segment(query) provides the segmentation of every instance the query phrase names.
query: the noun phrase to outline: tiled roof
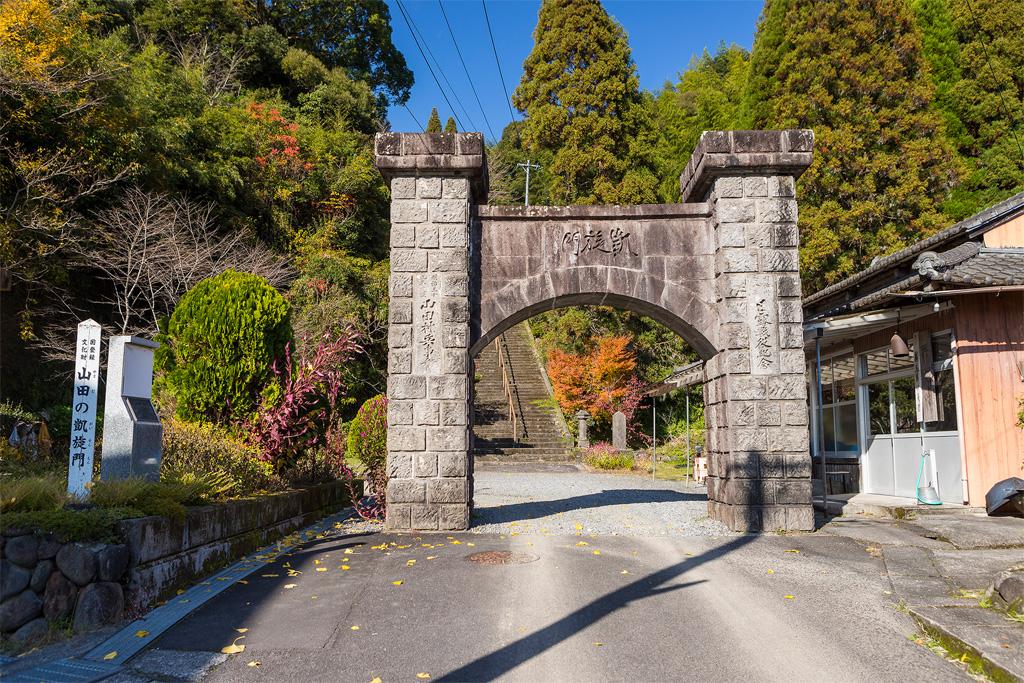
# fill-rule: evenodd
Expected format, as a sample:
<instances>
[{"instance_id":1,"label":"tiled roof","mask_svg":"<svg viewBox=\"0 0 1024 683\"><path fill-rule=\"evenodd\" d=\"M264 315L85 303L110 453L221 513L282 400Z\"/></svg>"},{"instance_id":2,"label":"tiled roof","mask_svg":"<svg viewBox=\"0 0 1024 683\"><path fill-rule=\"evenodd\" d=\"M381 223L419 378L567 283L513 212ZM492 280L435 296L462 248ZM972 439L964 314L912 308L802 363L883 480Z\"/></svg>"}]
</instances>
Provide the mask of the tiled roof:
<instances>
[{"instance_id":1,"label":"tiled roof","mask_svg":"<svg viewBox=\"0 0 1024 683\"><path fill-rule=\"evenodd\" d=\"M976 242L967 242L944 252L926 252L920 255L913 265L922 276L934 282L940 282L954 285L997 286L1024 285L1024 248L986 248Z\"/></svg>"},{"instance_id":2,"label":"tiled roof","mask_svg":"<svg viewBox=\"0 0 1024 683\"><path fill-rule=\"evenodd\" d=\"M1010 217L1019 214L1024 206L1024 192L1021 192L964 220L889 256L878 258L867 268L839 282L806 296L803 301L805 307L830 298L888 269L907 262L912 258L930 249L941 248L944 244L968 237L987 227L996 225Z\"/></svg>"}]
</instances>

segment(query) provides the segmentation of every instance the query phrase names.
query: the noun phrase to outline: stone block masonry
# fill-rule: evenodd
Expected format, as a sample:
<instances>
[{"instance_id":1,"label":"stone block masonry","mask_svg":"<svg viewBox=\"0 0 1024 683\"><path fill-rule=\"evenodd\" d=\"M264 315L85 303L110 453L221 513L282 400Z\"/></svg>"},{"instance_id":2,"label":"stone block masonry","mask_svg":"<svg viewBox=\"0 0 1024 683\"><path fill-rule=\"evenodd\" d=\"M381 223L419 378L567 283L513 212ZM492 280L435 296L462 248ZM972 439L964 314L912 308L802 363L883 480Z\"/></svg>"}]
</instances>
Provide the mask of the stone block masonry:
<instances>
[{"instance_id":1,"label":"stone block masonry","mask_svg":"<svg viewBox=\"0 0 1024 683\"><path fill-rule=\"evenodd\" d=\"M455 530L468 528L471 499L470 468L468 463L470 390L468 353L470 338L469 265L470 200L484 201L486 193L482 135L476 134L380 134L376 140L377 166L391 180L391 261L388 401L389 405L388 450L387 528L397 530Z\"/></svg>"},{"instance_id":2,"label":"stone block masonry","mask_svg":"<svg viewBox=\"0 0 1024 683\"><path fill-rule=\"evenodd\" d=\"M570 305L613 305L650 316L681 335L705 360L709 469L709 514L737 531L803 530L813 528L803 352L795 179L811 162L814 134L806 131L724 131L704 133L680 180L684 204L653 206L487 207L483 138L478 134L378 134L375 164L391 180L392 208L388 398L388 528L395 530L467 529L473 494L468 432L472 384L468 375L469 357L513 325L543 311Z\"/></svg>"},{"instance_id":3,"label":"stone block masonry","mask_svg":"<svg viewBox=\"0 0 1024 683\"><path fill-rule=\"evenodd\" d=\"M810 163L813 135L808 131L734 131L704 134L681 180L683 196L710 204L710 228L715 232L715 297L720 316L722 350L705 364L709 463L709 515L738 531L808 530L814 528L811 495L798 254L797 211L794 179ZM796 412L805 415L802 423L791 419ZM737 325L744 334L728 333Z\"/></svg>"}]
</instances>

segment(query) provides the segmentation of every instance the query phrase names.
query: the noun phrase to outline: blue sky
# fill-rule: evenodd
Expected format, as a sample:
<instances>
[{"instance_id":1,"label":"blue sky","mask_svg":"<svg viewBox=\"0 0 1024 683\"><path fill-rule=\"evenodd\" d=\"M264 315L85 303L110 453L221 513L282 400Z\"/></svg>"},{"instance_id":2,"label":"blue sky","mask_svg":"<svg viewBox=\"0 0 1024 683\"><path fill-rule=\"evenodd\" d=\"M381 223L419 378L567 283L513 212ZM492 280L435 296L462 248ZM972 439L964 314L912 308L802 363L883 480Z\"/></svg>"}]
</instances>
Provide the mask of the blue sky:
<instances>
[{"instance_id":1,"label":"blue sky","mask_svg":"<svg viewBox=\"0 0 1024 683\"><path fill-rule=\"evenodd\" d=\"M674 80L693 58L706 48L713 51L722 40L750 48L763 0L604 0L605 9L626 28L643 89L657 90L666 80ZM444 8L493 134L499 136L511 117L500 81L480 0L444 0ZM461 122L460 130L481 130L490 141L491 137L436 0L401 0L414 25L440 67L433 68ZM392 107L388 115L394 131L414 131L425 123L432 106L437 106L443 122L451 111L432 77L396 1L387 0L392 14L393 41L404 55L416 78L408 105L411 114L403 107ZM523 61L531 50L539 0L487 0L487 9L509 95L521 78ZM446 76L466 113L448 88L441 72Z\"/></svg>"}]
</instances>

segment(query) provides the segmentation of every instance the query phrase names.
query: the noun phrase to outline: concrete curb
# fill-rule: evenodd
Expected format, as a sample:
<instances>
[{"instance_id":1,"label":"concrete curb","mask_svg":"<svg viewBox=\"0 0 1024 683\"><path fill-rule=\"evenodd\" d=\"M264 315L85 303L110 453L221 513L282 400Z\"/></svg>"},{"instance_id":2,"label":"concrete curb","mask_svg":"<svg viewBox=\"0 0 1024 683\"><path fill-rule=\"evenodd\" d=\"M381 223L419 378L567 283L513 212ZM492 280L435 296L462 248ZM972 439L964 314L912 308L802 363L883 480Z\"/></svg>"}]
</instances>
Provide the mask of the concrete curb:
<instances>
[{"instance_id":1,"label":"concrete curb","mask_svg":"<svg viewBox=\"0 0 1024 683\"><path fill-rule=\"evenodd\" d=\"M953 654L974 659L988 677L997 682L1024 683L1024 656L1021 649L1024 645L1024 630L1013 626L1011 622L1005 620L1007 635L1010 642L1009 648L1003 648L998 644L999 626L968 623L983 614L996 618L1002 618L998 612L981 608L963 607L908 607L908 611L921 630L931 637L941 642L944 647ZM1017 641L1015 648L1012 641Z\"/></svg>"}]
</instances>

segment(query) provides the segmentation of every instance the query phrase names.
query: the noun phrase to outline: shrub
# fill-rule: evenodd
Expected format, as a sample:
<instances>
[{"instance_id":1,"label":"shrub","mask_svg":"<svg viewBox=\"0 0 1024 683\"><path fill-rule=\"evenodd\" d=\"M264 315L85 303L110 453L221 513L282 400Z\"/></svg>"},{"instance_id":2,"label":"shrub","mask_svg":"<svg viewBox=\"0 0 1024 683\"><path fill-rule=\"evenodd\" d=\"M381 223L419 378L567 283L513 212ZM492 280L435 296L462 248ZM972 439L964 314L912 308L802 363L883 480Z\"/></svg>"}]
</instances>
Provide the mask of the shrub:
<instances>
[{"instance_id":1,"label":"shrub","mask_svg":"<svg viewBox=\"0 0 1024 683\"><path fill-rule=\"evenodd\" d=\"M216 496L246 496L271 488L273 471L271 464L259 459L259 451L226 428L208 423L187 423L173 417L164 421L163 444L163 455L161 465L161 480L185 482L203 479L220 491Z\"/></svg>"},{"instance_id":2,"label":"shrub","mask_svg":"<svg viewBox=\"0 0 1024 683\"><path fill-rule=\"evenodd\" d=\"M633 456L628 453L616 451L610 443L604 442L594 443L584 454L583 459L586 465L599 469L610 470L628 470L633 468L634 462Z\"/></svg>"},{"instance_id":3,"label":"shrub","mask_svg":"<svg viewBox=\"0 0 1024 683\"><path fill-rule=\"evenodd\" d=\"M388 478L387 467L387 398L381 394L367 400L361 407L349 427L345 458L349 462L358 462L362 467L364 477L370 492L374 497L373 504L363 507L357 504L356 508L360 515L366 518L379 518L385 514L385 493Z\"/></svg>"},{"instance_id":4,"label":"shrub","mask_svg":"<svg viewBox=\"0 0 1024 683\"><path fill-rule=\"evenodd\" d=\"M249 441L259 449L262 458L273 463L279 473L294 465L303 453L325 445L328 431L332 425L335 405L344 388L343 369L350 359L360 350L353 327L346 327L336 335L327 335L309 357L302 358L293 366L288 347L283 365L275 363L272 370L281 388L280 400L264 403L250 428Z\"/></svg>"},{"instance_id":5,"label":"shrub","mask_svg":"<svg viewBox=\"0 0 1024 683\"><path fill-rule=\"evenodd\" d=\"M7 513L51 510L58 509L67 501L66 481L56 476L31 476L24 477L0 479L0 513Z\"/></svg>"},{"instance_id":6,"label":"shrub","mask_svg":"<svg viewBox=\"0 0 1024 683\"><path fill-rule=\"evenodd\" d=\"M387 398L382 394L378 394L363 403L349 427L346 451L346 461L358 461L366 471L384 467L386 463L387 449Z\"/></svg>"},{"instance_id":7,"label":"shrub","mask_svg":"<svg viewBox=\"0 0 1024 683\"><path fill-rule=\"evenodd\" d=\"M259 403L261 395L272 382L271 366L282 354L291 336L288 304L282 296L261 277L229 270L219 275L199 282L179 301L161 337L162 346L157 353L157 366L165 372L162 382L174 398L176 415L186 420L211 420L221 422L252 417Z\"/></svg>"}]
</instances>

